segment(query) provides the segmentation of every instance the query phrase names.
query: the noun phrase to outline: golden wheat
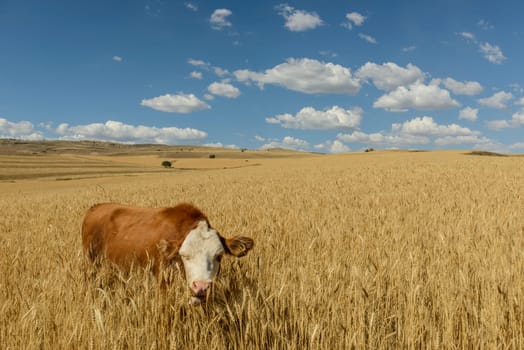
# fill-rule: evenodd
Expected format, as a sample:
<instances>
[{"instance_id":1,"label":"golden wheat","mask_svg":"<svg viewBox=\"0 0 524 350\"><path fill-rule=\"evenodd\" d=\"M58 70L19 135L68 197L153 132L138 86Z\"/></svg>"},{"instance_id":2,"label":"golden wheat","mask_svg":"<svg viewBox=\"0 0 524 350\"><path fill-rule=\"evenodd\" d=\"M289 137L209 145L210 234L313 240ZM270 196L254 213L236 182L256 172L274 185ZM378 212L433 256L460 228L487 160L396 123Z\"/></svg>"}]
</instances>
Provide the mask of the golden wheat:
<instances>
[{"instance_id":1,"label":"golden wheat","mask_svg":"<svg viewBox=\"0 0 524 350\"><path fill-rule=\"evenodd\" d=\"M509 348L524 348L524 158L472 157L455 152L406 153L402 152L374 153L294 159L262 160L260 167L148 175L115 179L57 182L20 183L0 183L0 303L0 348L5 349L274 349ZM205 308L187 306L187 289L179 275L173 276L172 288L164 294L152 274L139 269L126 276L107 266L98 272L85 262L81 253L80 224L86 210L94 203L110 201L143 206L168 206L183 201L192 201L208 215L212 224L226 236L243 233L254 238L257 246L244 259L224 259L212 300Z\"/></svg>"}]
</instances>

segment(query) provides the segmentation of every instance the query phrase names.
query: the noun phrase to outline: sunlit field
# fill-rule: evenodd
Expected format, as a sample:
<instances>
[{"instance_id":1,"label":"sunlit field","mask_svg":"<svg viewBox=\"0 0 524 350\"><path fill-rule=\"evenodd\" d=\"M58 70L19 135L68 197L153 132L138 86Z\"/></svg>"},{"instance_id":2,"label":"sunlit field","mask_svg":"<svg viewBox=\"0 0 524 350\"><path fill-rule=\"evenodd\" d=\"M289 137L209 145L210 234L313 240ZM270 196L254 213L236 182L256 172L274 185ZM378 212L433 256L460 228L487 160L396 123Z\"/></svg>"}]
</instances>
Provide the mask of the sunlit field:
<instances>
[{"instance_id":1,"label":"sunlit field","mask_svg":"<svg viewBox=\"0 0 524 350\"><path fill-rule=\"evenodd\" d=\"M134 170L132 177L113 172L106 177L85 177L55 174L53 178L8 180L11 167L2 165L0 189L0 349L385 349L458 348L463 349L524 348L524 158L475 156L459 152L372 152L331 156L312 156L222 160L202 158L184 171L173 169L144 174ZM171 287L164 293L153 275L142 268L125 275L107 265L98 272L83 260L80 225L87 209L97 202L114 202L149 207L170 206L185 200L194 203L206 213L212 225L225 236L243 234L255 239L255 248L243 259L225 258L212 297L205 307L188 305L188 290L182 278L175 274ZM99 166L122 166L121 158L89 158ZM150 170L163 159L150 157ZM54 169L51 164L43 164L42 169ZM38 173L38 165L26 170ZM66 181L55 181L62 176L71 177ZM240 162L257 164L240 167ZM141 167L135 159L133 169Z\"/></svg>"}]
</instances>

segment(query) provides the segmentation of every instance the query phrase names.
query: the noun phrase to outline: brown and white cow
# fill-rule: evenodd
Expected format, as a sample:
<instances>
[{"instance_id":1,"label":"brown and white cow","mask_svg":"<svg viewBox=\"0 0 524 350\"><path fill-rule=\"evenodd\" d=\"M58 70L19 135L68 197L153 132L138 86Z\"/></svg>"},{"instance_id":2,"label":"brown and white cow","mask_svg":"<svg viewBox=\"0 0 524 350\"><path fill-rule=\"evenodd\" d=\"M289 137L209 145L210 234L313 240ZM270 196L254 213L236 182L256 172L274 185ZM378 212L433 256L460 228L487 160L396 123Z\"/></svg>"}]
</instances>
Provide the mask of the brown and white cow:
<instances>
[{"instance_id":1,"label":"brown and white cow","mask_svg":"<svg viewBox=\"0 0 524 350\"><path fill-rule=\"evenodd\" d=\"M161 208L144 208L108 203L92 206L85 216L82 227L82 237L84 253L92 262L99 258L105 258L123 268L128 268L133 264L144 266L150 263L157 274L163 269L172 267L181 261L185 277L192 293L191 303L196 304L204 302L218 272L221 259L224 254L240 257L245 255L255 245L251 238L239 236L225 238L212 228L206 216L197 208L191 204L183 203L173 207Z\"/></svg>"}]
</instances>

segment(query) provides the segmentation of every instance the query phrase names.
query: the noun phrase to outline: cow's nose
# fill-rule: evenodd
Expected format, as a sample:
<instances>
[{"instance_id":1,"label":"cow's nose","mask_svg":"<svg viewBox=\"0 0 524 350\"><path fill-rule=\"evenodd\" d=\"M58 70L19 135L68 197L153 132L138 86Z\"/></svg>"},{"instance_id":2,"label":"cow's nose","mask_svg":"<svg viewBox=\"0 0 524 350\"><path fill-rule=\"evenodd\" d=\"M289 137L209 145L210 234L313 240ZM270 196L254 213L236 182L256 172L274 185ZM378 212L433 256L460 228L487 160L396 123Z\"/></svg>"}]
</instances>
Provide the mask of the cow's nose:
<instances>
[{"instance_id":1,"label":"cow's nose","mask_svg":"<svg viewBox=\"0 0 524 350\"><path fill-rule=\"evenodd\" d=\"M195 296L200 297L206 296L207 291L210 287L211 286L211 282L203 281L194 281L191 286L192 291Z\"/></svg>"}]
</instances>

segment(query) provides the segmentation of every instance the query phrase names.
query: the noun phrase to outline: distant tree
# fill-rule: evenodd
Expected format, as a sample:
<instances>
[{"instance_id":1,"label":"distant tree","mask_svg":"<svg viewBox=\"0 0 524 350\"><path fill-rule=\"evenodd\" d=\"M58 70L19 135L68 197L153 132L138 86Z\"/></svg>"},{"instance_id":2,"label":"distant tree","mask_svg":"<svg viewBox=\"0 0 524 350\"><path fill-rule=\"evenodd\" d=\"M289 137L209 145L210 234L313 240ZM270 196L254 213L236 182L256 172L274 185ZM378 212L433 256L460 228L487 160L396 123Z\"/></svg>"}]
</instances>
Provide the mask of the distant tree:
<instances>
[{"instance_id":1,"label":"distant tree","mask_svg":"<svg viewBox=\"0 0 524 350\"><path fill-rule=\"evenodd\" d=\"M166 160L167 161L164 161L160 164L164 167L167 168L171 168L172 164L171 162Z\"/></svg>"},{"instance_id":2,"label":"distant tree","mask_svg":"<svg viewBox=\"0 0 524 350\"><path fill-rule=\"evenodd\" d=\"M216 157L215 154L211 154L210 153L209 158L214 159Z\"/></svg>"}]
</instances>

